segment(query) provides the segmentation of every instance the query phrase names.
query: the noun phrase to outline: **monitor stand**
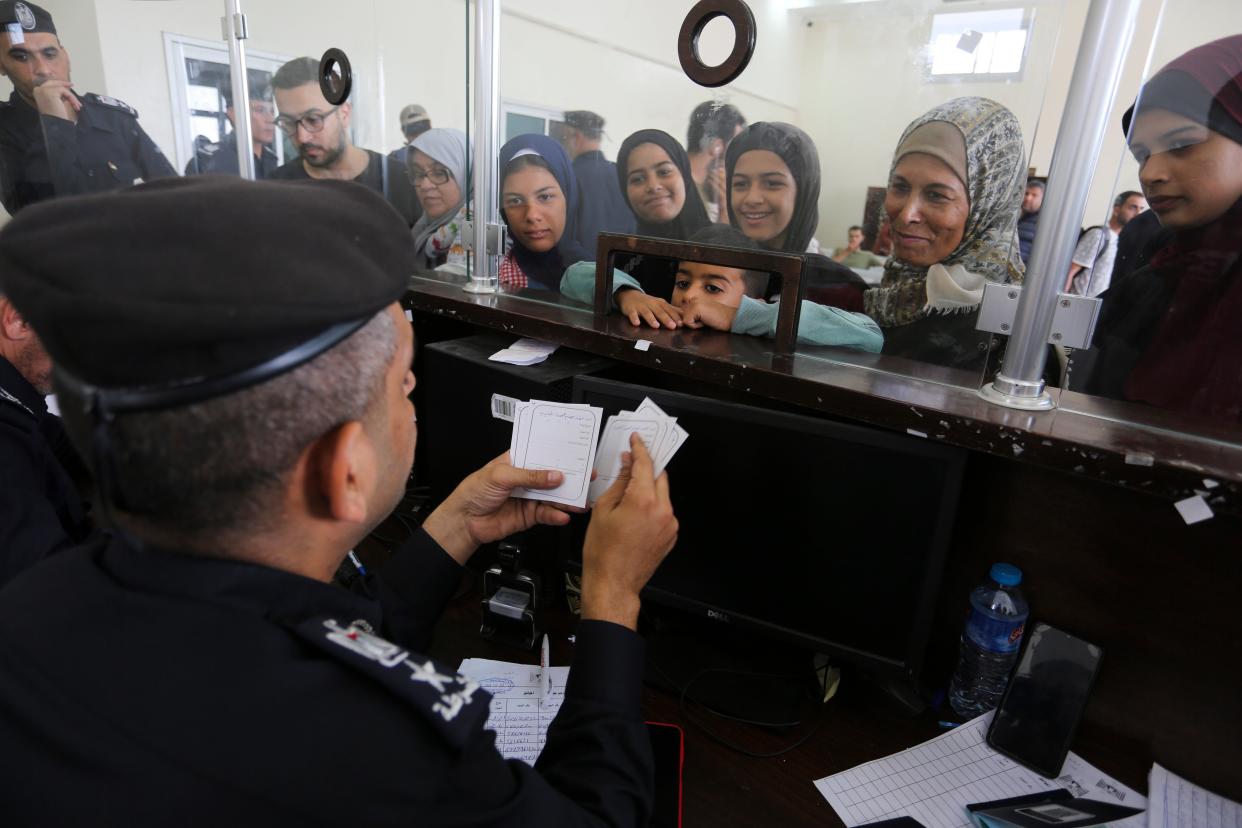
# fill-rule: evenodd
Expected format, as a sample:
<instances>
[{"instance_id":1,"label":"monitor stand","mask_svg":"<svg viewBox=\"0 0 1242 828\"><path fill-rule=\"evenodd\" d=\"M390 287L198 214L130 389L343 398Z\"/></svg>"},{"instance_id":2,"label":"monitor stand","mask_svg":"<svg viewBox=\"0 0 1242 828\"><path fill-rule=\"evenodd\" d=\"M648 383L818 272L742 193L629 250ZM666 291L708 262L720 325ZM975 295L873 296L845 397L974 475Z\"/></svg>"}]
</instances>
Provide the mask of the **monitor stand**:
<instances>
[{"instance_id":1,"label":"monitor stand","mask_svg":"<svg viewBox=\"0 0 1242 828\"><path fill-rule=\"evenodd\" d=\"M684 689L687 700L726 717L769 726L793 726L806 720L816 694L811 652L751 632L667 608L644 610L643 633L647 640L646 683L680 698Z\"/></svg>"}]
</instances>

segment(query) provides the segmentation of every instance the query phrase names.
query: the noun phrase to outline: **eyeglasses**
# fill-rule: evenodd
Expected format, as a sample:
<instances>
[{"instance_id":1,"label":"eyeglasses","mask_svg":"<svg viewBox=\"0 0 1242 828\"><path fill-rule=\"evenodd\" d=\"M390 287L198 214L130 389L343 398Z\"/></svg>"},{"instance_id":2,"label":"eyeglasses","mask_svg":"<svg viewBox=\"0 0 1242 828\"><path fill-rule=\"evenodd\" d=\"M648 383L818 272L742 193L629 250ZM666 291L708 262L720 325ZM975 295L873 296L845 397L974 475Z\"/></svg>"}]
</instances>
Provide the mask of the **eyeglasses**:
<instances>
[{"instance_id":1,"label":"eyeglasses","mask_svg":"<svg viewBox=\"0 0 1242 828\"><path fill-rule=\"evenodd\" d=\"M452 176L450 171L444 167L438 166L426 171L418 167L411 168L408 173L410 181L416 186L422 183L424 179L430 180L432 184L439 185L447 183Z\"/></svg>"},{"instance_id":2,"label":"eyeglasses","mask_svg":"<svg viewBox=\"0 0 1242 828\"><path fill-rule=\"evenodd\" d=\"M325 120L328 116L337 111L338 107L333 107L326 113L312 112L295 119L290 116L282 115L275 119L276 125L284 132L291 137L295 135L299 126L303 127L308 133L319 133L323 128Z\"/></svg>"}]
</instances>

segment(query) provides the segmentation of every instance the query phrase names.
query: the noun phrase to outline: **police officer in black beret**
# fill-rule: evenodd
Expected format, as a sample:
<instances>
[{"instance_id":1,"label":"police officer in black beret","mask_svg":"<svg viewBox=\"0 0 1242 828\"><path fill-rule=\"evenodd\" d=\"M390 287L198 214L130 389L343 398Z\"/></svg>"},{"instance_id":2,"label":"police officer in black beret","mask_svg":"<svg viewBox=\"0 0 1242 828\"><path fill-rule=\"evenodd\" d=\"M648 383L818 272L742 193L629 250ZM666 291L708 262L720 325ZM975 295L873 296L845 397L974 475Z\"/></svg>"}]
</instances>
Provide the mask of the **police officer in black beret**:
<instances>
[{"instance_id":1,"label":"police officer in black beret","mask_svg":"<svg viewBox=\"0 0 1242 828\"><path fill-rule=\"evenodd\" d=\"M75 476L84 477L85 469L68 440L58 417L49 412L44 397L51 393L51 358L31 327L6 297L0 294L0 588L22 570L53 553L86 539L91 530L86 508L75 483Z\"/></svg>"},{"instance_id":2,"label":"police officer in black beret","mask_svg":"<svg viewBox=\"0 0 1242 828\"><path fill-rule=\"evenodd\" d=\"M23 0L0 0L0 74L9 78L15 88L7 102L0 102L0 199L11 214L32 203L57 196L113 190L145 180L176 175L170 163L138 123L138 114L132 107L114 98L93 94L80 95L71 87L69 54L59 40L51 15L41 7Z\"/></svg>"},{"instance_id":3,"label":"police officer in black beret","mask_svg":"<svg viewBox=\"0 0 1242 828\"><path fill-rule=\"evenodd\" d=\"M70 434L90 457L121 531L33 566L0 592L0 802L5 825L644 825L653 795L652 756L639 705L645 648L635 631L641 589L677 538L668 485L635 435L621 478L596 504L584 545L582 620L565 698L536 766L502 759L485 729L490 694L423 654L433 625L476 547L538 524L564 525L569 515L543 502L510 498L513 488L546 489L559 484L561 473L515 469L504 455L462 482L379 574L370 600L330 583L339 563L401 499L416 441L412 331L397 303L416 262L404 221L377 193L352 182L250 182L219 175L150 183L126 192L60 200L22 212L0 232L0 284L45 341Z\"/></svg>"}]
</instances>

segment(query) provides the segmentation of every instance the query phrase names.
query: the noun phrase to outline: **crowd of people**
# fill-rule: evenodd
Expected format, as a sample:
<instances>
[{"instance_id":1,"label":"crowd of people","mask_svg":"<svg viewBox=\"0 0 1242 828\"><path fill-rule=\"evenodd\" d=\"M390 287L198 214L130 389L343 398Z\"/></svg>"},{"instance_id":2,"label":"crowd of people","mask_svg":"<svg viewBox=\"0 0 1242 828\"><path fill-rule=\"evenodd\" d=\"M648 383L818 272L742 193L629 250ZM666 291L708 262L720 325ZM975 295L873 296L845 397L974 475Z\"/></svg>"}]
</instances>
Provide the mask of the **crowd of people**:
<instances>
[{"instance_id":1,"label":"crowd of people","mask_svg":"<svg viewBox=\"0 0 1242 828\"><path fill-rule=\"evenodd\" d=\"M594 506L583 550L582 620L564 703L535 766L503 761L484 727L488 699L477 684L419 654L475 550L538 524L565 525L567 511L514 494L559 486L560 473L513 468L505 454L463 481L384 567L340 588L333 575L402 498L415 448L413 332L398 304L415 269L465 269L464 231L471 194L471 142L462 130L435 126L421 105L401 111L405 146L385 155L352 144L350 103L328 104L312 58L291 60L248 97L257 183L239 179L236 139L202 147L180 177L121 100L75 91L52 16L34 4L1 0L0 68L15 90L0 112L3 202L15 217L0 232L0 772L0 809L12 824L83 824L282 824L426 821L433 824L645 824L652 805L652 758L639 703L644 657L636 625L643 587L678 538L668 484L635 434L617 480ZM747 122L736 108L708 102L691 113L686 144L655 128L628 135L613 163L601 151L605 119L585 110L566 113L564 134L514 136L498 151L500 209L512 240L498 271L507 288L591 297L596 235L609 230L715 247L803 256L808 283L799 340L962 367L976 366L990 346L973 324L986 284L1022 284L1045 184L1028 178L1023 136L1013 112L986 97L959 97L919 115L895 141L884 204L891 253L869 257L858 226L830 256L816 242L822 161L811 137L791 123ZM1118 194L1108 223L1082 232L1064 290L1104 299L1094 347L1073 356L1070 381L1086 391L1237 425L1242 412L1242 35L1196 47L1154 74L1122 121L1143 189ZM770 273L684 258L668 266L657 289L634 272L614 273L614 306L634 326L703 328L772 337L778 308ZM341 781L340 757L369 757L362 801ZM289 138L297 156L276 165L275 129ZM850 268L883 267L879 285L869 286ZM55 390L64 420L45 400Z\"/></svg>"}]
</instances>

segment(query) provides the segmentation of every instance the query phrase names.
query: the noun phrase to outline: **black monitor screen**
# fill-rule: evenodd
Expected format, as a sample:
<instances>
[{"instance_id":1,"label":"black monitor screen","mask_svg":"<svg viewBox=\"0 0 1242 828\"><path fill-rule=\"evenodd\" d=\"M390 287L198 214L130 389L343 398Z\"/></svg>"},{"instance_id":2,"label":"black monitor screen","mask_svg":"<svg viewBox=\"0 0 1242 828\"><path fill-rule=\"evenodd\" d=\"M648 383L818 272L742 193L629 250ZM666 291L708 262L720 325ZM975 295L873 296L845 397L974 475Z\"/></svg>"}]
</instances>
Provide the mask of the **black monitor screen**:
<instances>
[{"instance_id":1,"label":"black monitor screen","mask_svg":"<svg viewBox=\"0 0 1242 828\"><path fill-rule=\"evenodd\" d=\"M920 439L823 420L593 378L575 378L575 401L602 407L608 415L635 408L648 396L687 430L689 437L669 465L672 501L680 524L679 542L652 579L644 596L723 621L762 629L892 674L912 677L918 672L958 497L965 451ZM586 520L575 520L570 563L578 566Z\"/></svg>"}]
</instances>

